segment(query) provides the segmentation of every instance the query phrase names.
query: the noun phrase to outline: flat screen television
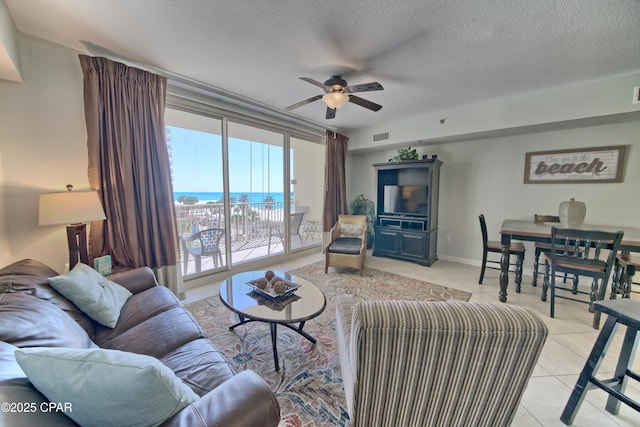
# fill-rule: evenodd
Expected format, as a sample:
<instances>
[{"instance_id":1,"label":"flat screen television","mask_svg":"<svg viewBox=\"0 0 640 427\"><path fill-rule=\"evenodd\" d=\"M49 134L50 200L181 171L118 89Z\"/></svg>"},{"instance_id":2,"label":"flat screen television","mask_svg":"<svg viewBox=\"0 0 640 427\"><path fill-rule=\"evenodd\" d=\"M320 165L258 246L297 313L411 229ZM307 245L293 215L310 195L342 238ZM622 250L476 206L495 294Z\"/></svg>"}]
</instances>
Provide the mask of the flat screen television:
<instances>
[{"instance_id":1,"label":"flat screen television","mask_svg":"<svg viewBox=\"0 0 640 427\"><path fill-rule=\"evenodd\" d=\"M428 186L424 185L385 185L383 188L383 213L387 214L408 215L426 216L428 207Z\"/></svg>"}]
</instances>

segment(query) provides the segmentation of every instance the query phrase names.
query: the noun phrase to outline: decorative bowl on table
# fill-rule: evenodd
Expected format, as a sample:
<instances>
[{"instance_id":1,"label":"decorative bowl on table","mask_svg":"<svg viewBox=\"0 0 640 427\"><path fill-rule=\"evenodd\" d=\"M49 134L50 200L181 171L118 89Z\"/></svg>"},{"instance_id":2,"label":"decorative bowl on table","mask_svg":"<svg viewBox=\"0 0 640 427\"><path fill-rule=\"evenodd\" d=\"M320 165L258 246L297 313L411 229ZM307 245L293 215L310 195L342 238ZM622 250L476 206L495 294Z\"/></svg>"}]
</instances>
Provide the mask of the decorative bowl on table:
<instances>
[{"instance_id":1,"label":"decorative bowl on table","mask_svg":"<svg viewBox=\"0 0 640 427\"><path fill-rule=\"evenodd\" d=\"M265 277L249 281L247 284L252 287L254 291L269 298L273 299L282 298L291 295L300 285L290 281L274 275L269 280Z\"/></svg>"}]
</instances>

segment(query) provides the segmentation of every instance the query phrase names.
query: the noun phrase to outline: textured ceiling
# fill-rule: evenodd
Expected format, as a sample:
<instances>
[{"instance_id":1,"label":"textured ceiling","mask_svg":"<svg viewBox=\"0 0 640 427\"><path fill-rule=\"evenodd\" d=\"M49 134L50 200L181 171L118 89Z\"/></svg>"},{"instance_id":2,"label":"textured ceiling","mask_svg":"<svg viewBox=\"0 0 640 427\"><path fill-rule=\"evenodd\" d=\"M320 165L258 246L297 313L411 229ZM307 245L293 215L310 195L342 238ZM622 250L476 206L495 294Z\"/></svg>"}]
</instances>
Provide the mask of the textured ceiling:
<instances>
[{"instance_id":1,"label":"textured ceiling","mask_svg":"<svg viewBox=\"0 0 640 427\"><path fill-rule=\"evenodd\" d=\"M337 129L352 130L388 120L484 101L640 71L640 0L410 0L392 1L371 0L333 1L311 0L276 0L272 1L204 0L5 0L18 31L86 52L88 45L98 46L130 60L181 75L280 109L320 93L319 88L297 79L303 75L322 81L339 72L352 84L379 81L386 90L359 94L364 98L385 106L377 113L350 103L338 111L336 119L324 120L325 106L320 100L295 110L291 113Z\"/></svg>"}]
</instances>

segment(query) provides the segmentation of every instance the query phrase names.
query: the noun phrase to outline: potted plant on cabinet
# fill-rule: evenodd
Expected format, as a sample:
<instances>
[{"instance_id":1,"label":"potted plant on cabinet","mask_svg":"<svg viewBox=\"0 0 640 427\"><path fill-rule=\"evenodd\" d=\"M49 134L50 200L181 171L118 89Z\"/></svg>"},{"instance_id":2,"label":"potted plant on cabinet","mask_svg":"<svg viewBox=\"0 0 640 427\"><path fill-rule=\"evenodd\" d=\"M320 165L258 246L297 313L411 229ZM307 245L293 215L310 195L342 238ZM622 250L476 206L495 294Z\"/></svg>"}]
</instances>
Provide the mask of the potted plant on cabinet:
<instances>
[{"instance_id":1,"label":"potted plant on cabinet","mask_svg":"<svg viewBox=\"0 0 640 427\"><path fill-rule=\"evenodd\" d=\"M368 231L367 238L367 248L370 249L373 245L374 236L375 210L375 206L372 200L365 197L364 194L359 194L350 204L350 210L352 215L365 215L367 218Z\"/></svg>"},{"instance_id":2,"label":"potted plant on cabinet","mask_svg":"<svg viewBox=\"0 0 640 427\"><path fill-rule=\"evenodd\" d=\"M416 149L411 149L411 147L406 148L398 149L396 155L389 161L396 163L403 161L412 160L418 160L419 156Z\"/></svg>"}]
</instances>

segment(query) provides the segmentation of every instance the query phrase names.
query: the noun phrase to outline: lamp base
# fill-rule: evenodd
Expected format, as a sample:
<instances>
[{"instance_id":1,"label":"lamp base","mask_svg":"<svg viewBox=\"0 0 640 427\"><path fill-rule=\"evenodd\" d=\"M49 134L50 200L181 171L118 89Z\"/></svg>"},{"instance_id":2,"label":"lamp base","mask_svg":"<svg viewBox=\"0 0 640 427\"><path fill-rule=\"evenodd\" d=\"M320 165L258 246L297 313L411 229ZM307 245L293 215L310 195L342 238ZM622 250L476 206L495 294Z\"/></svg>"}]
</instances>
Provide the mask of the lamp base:
<instances>
[{"instance_id":1,"label":"lamp base","mask_svg":"<svg viewBox=\"0 0 640 427\"><path fill-rule=\"evenodd\" d=\"M69 250L69 267L70 271L79 262L86 264L89 264L87 241L86 224L82 223L83 224L73 224L67 226L67 234Z\"/></svg>"}]
</instances>

